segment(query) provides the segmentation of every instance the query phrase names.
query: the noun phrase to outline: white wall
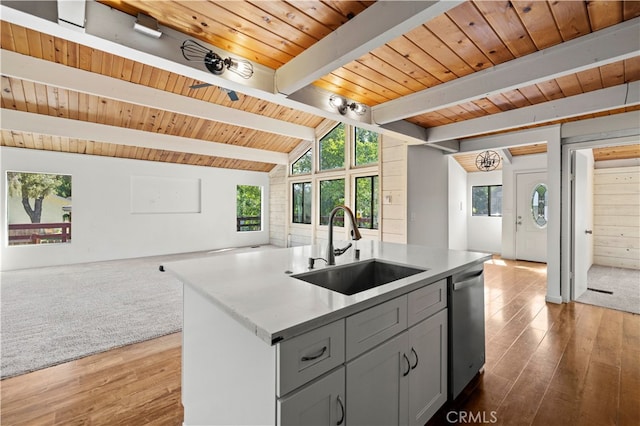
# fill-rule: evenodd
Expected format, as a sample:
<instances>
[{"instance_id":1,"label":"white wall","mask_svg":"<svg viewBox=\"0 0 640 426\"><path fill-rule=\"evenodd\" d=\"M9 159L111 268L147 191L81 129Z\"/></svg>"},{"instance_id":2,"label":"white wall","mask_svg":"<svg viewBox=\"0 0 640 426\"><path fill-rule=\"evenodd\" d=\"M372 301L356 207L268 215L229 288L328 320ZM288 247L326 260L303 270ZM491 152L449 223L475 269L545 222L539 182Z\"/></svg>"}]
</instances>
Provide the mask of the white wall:
<instances>
[{"instance_id":1,"label":"white wall","mask_svg":"<svg viewBox=\"0 0 640 426\"><path fill-rule=\"evenodd\" d=\"M269 182L268 173L250 172L104 157L1 147L0 162L2 173L2 191L0 228L4 236L2 244L0 269L4 270L185 252L269 243L269 213L268 208ZM72 175L72 195L73 201L72 240L71 244L51 244L8 247L6 235L6 170L33 172L43 172ZM131 213L132 181L133 177L156 177L160 181L200 180L200 213ZM236 233L236 188L238 184L263 186L263 231ZM157 195L161 199L172 194L162 194L162 188L157 188Z\"/></svg>"},{"instance_id":2,"label":"white wall","mask_svg":"<svg viewBox=\"0 0 640 426\"><path fill-rule=\"evenodd\" d=\"M269 210L270 214L269 235L270 244L285 248L287 244L286 237L287 233L288 203L287 192L288 188L287 179L287 167L283 165L279 165L272 170L269 174L270 189L269 194Z\"/></svg>"},{"instance_id":3,"label":"white wall","mask_svg":"<svg viewBox=\"0 0 640 426\"><path fill-rule=\"evenodd\" d=\"M407 203L408 220L407 227L407 243L447 249L449 245L448 208L448 156L444 155L440 150L424 146L408 146L408 180Z\"/></svg>"},{"instance_id":4,"label":"white wall","mask_svg":"<svg viewBox=\"0 0 640 426\"><path fill-rule=\"evenodd\" d=\"M501 170L486 172L475 172L467 174L467 190L466 194L468 207L466 213L468 219L467 232L468 249L474 251L482 251L497 254L502 253L502 217L476 216L472 215L472 186L502 185L502 172Z\"/></svg>"},{"instance_id":5,"label":"white wall","mask_svg":"<svg viewBox=\"0 0 640 426\"><path fill-rule=\"evenodd\" d=\"M456 250L468 250L468 224L469 205L467 193L467 173L461 165L451 155L448 158L448 172L449 224L449 249Z\"/></svg>"},{"instance_id":6,"label":"white wall","mask_svg":"<svg viewBox=\"0 0 640 426\"><path fill-rule=\"evenodd\" d=\"M535 154L533 155L519 156L513 157L511 164L504 164L502 173L503 197L502 238L502 257L509 259L514 259L516 255L515 238L516 187L516 175L519 173L542 171L547 170L547 154ZM556 191L559 193L559 186L552 186L549 182L549 192ZM554 236L550 235L547 228L547 238L554 238ZM554 207L559 209L559 205Z\"/></svg>"}]
</instances>

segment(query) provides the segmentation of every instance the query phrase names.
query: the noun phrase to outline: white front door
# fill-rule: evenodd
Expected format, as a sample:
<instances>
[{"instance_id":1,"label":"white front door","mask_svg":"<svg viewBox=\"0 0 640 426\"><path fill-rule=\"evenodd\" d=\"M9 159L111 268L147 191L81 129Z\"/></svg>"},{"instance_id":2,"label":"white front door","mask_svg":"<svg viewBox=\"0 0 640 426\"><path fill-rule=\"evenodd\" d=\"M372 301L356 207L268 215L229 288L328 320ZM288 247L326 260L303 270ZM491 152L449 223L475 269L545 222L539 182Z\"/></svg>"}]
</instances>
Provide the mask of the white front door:
<instances>
[{"instance_id":1,"label":"white front door","mask_svg":"<svg viewBox=\"0 0 640 426\"><path fill-rule=\"evenodd\" d=\"M547 176L546 172L516 174L516 259L540 262L547 262L547 203L548 197Z\"/></svg>"},{"instance_id":2,"label":"white front door","mask_svg":"<svg viewBox=\"0 0 640 426\"><path fill-rule=\"evenodd\" d=\"M588 271L593 262L593 199L594 171L594 159L591 149L575 151L574 160L573 202L572 206L573 212L573 269L574 275L572 300L578 299L587 289L587 279Z\"/></svg>"}]
</instances>

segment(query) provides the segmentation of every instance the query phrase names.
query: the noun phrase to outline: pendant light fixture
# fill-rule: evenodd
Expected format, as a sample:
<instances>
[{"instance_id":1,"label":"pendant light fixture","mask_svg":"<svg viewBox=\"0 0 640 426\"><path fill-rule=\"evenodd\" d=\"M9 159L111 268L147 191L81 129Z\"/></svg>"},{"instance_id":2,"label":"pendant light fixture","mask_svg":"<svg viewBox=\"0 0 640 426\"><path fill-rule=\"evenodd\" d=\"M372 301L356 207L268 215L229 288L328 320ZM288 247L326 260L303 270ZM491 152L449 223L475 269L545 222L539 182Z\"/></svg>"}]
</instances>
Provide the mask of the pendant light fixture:
<instances>
[{"instance_id":1,"label":"pendant light fixture","mask_svg":"<svg viewBox=\"0 0 640 426\"><path fill-rule=\"evenodd\" d=\"M488 150L480 153L476 158L476 166L478 170L487 172L494 170L499 166L501 159L500 155L494 151Z\"/></svg>"}]
</instances>

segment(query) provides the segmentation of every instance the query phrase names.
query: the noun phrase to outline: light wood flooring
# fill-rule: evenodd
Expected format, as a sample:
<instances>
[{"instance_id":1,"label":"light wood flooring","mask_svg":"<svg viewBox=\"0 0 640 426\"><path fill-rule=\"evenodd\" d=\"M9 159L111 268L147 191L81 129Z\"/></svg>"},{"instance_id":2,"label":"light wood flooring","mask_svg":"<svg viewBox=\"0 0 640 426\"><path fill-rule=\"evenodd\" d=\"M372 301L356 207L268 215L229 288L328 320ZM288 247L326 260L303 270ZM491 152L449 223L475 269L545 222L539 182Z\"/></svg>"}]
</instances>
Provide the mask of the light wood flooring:
<instances>
[{"instance_id":1,"label":"light wood flooring","mask_svg":"<svg viewBox=\"0 0 640 426\"><path fill-rule=\"evenodd\" d=\"M542 264L495 259L486 264L486 309L487 359L485 371L459 400L445 406L428 425L448 424L447 420L471 423L514 425L640 425L640 316L594 306L574 303L559 305L545 303L546 267ZM117 349L1 381L0 424L5 425L181 425L180 382L181 335L179 333Z\"/></svg>"}]
</instances>

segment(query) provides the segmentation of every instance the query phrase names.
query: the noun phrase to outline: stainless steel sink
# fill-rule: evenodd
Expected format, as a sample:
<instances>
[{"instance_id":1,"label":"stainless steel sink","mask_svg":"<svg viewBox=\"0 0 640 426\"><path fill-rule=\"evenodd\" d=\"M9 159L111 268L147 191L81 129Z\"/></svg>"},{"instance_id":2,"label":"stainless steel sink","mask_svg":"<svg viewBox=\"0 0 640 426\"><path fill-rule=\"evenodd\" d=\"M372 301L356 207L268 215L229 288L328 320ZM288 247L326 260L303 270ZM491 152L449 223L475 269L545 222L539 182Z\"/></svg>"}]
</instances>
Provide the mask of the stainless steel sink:
<instances>
[{"instance_id":1,"label":"stainless steel sink","mask_svg":"<svg viewBox=\"0 0 640 426\"><path fill-rule=\"evenodd\" d=\"M376 287L423 272L427 270L372 259L341 266L332 266L319 270L292 275L292 277L347 295L351 295Z\"/></svg>"}]
</instances>

